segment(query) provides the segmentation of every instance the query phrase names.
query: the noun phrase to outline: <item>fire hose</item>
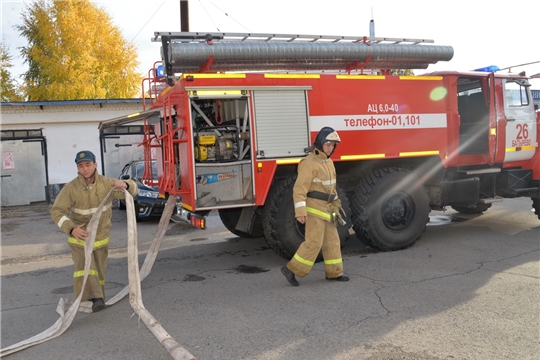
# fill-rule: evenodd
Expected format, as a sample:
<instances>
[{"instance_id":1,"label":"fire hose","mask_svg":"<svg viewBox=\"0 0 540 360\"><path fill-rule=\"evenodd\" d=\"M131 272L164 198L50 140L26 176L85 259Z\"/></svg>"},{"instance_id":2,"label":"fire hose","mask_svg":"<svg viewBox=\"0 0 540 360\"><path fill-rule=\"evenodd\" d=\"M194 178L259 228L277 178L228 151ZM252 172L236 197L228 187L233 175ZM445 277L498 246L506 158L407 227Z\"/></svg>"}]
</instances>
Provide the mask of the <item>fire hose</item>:
<instances>
[{"instance_id":1,"label":"fire hose","mask_svg":"<svg viewBox=\"0 0 540 360\"><path fill-rule=\"evenodd\" d=\"M111 306L122 299L129 293L129 302L134 311L158 340L167 350L174 360L196 360L196 358L170 336L143 305L140 283L150 272L157 256L159 249L176 202L174 196L170 196L163 212L155 235L140 271L138 266L137 231L133 198L129 192L124 190L126 198L127 230L128 236L128 285L106 303L107 306ZM0 357L8 355L55 338L64 333L73 321L78 311L88 313L92 312L91 307L92 303L88 301L82 302L82 291L76 299L61 298L56 310L60 317L50 328L30 338L0 350ZM85 263L82 289L84 289L89 273L91 261L91 256L99 222L105 204L114 190L111 190L100 205L87 226L89 236L85 243Z\"/></svg>"}]
</instances>

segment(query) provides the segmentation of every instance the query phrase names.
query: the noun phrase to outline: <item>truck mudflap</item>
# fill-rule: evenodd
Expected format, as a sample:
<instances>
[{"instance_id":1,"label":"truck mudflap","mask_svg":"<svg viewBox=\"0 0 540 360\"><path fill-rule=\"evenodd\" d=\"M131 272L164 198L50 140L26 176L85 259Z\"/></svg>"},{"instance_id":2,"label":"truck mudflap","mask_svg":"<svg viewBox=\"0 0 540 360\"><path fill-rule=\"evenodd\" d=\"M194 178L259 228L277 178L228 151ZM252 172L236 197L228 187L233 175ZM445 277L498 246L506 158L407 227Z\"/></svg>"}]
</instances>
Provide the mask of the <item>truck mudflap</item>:
<instances>
[{"instance_id":1,"label":"truck mudflap","mask_svg":"<svg viewBox=\"0 0 540 360\"><path fill-rule=\"evenodd\" d=\"M224 226L232 233L240 237L253 238L263 237L262 216L260 207L245 207L241 208L232 208L220 209L218 210L220 218Z\"/></svg>"}]
</instances>

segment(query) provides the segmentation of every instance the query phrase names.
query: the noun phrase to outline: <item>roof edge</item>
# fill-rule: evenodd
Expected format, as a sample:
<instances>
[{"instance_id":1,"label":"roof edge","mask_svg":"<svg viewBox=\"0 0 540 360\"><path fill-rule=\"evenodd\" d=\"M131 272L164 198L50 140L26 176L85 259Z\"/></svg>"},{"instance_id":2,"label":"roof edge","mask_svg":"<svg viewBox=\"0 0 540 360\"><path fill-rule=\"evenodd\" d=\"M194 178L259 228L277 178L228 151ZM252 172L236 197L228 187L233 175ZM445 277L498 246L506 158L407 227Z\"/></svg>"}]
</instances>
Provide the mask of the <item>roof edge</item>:
<instances>
[{"instance_id":1,"label":"roof edge","mask_svg":"<svg viewBox=\"0 0 540 360\"><path fill-rule=\"evenodd\" d=\"M101 99L79 100L68 100L46 101L39 101L17 102L1 102L0 106L57 106L80 105L107 104L132 103L143 103L143 98L133 98L131 99ZM150 104L150 99L144 99L147 104Z\"/></svg>"}]
</instances>

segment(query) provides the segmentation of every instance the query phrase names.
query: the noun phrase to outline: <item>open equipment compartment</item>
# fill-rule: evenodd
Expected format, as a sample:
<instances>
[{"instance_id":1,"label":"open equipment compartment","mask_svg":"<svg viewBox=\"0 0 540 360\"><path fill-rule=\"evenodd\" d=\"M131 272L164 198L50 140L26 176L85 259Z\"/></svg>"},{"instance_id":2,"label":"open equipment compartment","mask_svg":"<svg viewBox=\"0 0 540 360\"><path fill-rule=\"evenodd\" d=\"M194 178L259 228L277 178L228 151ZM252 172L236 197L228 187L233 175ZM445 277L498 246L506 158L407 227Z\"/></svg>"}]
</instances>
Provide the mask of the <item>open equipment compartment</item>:
<instances>
[{"instance_id":1,"label":"open equipment compartment","mask_svg":"<svg viewBox=\"0 0 540 360\"><path fill-rule=\"evenodd\" d=\"M253 205L255 200L253 181L253 168L251 152L249 117L250 112L248 91L236 90L204 90L196 89L189 92L191 115L191 123L193 131L194 157L194 181L197 197L196 203L199 210Z\"/></svg>"}]
</instances>

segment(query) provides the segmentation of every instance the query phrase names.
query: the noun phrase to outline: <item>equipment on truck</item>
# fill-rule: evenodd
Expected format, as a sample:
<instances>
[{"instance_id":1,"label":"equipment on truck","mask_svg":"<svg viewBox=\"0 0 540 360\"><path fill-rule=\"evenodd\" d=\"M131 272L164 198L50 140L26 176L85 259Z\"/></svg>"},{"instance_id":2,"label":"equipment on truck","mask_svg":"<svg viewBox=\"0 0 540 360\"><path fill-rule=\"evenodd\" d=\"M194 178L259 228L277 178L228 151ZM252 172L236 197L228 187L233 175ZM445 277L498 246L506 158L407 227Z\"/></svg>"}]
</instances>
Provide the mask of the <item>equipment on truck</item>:
<instances>
[{"instance_id":1,"label":"equipment on truck","mask_svg":"<svg viewBox=\"0 0 540 360\"><path fill-rule=\"evenodd\" d=\"M200 33L155 33L154 40L162 42L163 72L155 65L146 81L152 100L148 114L154 115L145 123L149 131L144 141L147 161L154 150L160 166L159 188L161 192L179 196L181 200L177 216L204 228L204 215L216 209L227 229L240 236L263 237L278 254L290 259L303 239L304 226L295 221L292 194L297 165L321 128L329 126L338 131L342 140L332 156L337 171L338 193L346 213L345 226L338 228L342 244L348 238L350 223L360 242L381 250L398 250L414 245L425 229L431 208L441 210L449 206L462 213L481 213L503 198L526 196L532 198L534 211L540 217L540 152L538 148L540 117L536 112L526 75L487 71L440 71L418 76L391 76L392 69L425 69L431 64L452 59L453 48L434 45L432 40L300 35ZM161 112L159 120L155 119L155 111Z\"/></svg>"}]
</instances>

